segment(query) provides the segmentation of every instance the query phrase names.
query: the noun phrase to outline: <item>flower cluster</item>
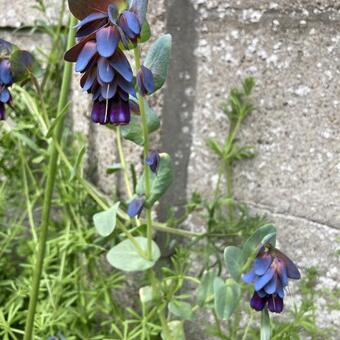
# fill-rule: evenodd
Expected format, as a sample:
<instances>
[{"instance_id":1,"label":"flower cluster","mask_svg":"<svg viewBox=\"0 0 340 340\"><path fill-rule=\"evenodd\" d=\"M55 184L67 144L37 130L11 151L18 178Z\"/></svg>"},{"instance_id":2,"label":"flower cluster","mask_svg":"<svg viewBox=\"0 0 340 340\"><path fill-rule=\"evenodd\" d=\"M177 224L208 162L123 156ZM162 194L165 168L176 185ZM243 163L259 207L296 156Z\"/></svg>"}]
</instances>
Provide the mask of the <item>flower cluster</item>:
<instances>
[{"instance_id":1,"label":"flower cluster","mask_svg":"<svg viewBox=\"0 0 340 340\"><path fill-rule=\"evenodd\" d=\"M9 105L12 99L9 89L15 82L22 80L28 70L32 67L34 59L30 53L26 51L20 50L14 45L7 41L0 39L0 120L5 120L5 112L6 110L5 105Z\"/></svg>"},{"instance_id":2,"label":"flower cluster","mask_svg":"<svg viewBox=\"0 0 340 340\"><path fill-rule=\"evenodd\" d=\"M12 44L4 40L0 39L1 54L0 57L0 120L5 120L5 104L10 103L11 99L11 95L8 88L13 84L13 77L11 69L11 65L10 61L8 57L12 50Z\"/></svg>"},{"instance_id":3,"label":"flower cluster","mask_svg":"<svg viewBox=\"0 0 340 340\"><path fill-rule=\"evenodd\" d=\"M120 11L121 7L113 3L109 3L106 11L101 10L95 11L85 17L78 23L76 36L78 40L77 44L65 53L65 60L76 63L76 71L82 73L81 86L84 90L92 94L93 98L92 120L96 123L105 124L123 125L129 123L133 103L129 100L130 96L136 97L133 74L131 66L122 49L136 44L140 36L143 23L138 14L138 8L132 7ZM154 89L152 76L148 76L147 91Z\"/></svg>"},{"instance_id":4,"label":"flower cluster","mask_svg":"<svg viewBox=\"0 0 340 340\"><path fill-rule=\"evenodd\" d=\"M253 309L260 311L264 309L267 304L269 311L276 313L281 313L284 306L283 300L285 295L284 288L288 286L288 279L300 280L300 273L296 266L287 256L269 244L261 248L254 261L251 270L243 276L243 280L247 283L252 283L254 286L254 293L251 299L250 304Z\"/></svg>"}]
</instances>

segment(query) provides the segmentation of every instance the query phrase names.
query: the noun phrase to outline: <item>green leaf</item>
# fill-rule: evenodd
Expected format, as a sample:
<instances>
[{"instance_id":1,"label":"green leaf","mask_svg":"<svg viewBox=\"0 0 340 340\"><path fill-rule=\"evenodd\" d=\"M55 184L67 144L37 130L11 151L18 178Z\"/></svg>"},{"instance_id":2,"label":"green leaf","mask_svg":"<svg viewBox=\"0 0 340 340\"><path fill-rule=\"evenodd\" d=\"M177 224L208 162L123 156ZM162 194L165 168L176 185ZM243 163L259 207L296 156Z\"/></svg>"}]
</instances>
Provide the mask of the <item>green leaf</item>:
<instances>
[{"instance_id":1,"label":"green leaf","mask_svg":"<svg viewBox=\"0 0 340 340\"><path fill-rule=\"evenodd\" d=\"M172 42L172 38L170 34L167 34L162 36L153 43L148 52L145 61L144 65L152 71L154 77L155 85L155 89L156 91L161 88L164 84L167 78L170 61Z\"/></svg>"},{"instance_id":2,"label":"green leaf","mask_svg":"<svg viewBox=\"0 0 340 340\"><path fill-rule=\"evenodd\" d=\"M228 280L226 285L221 278L217 277L214 282L215 307L216 313L219 319L226 320L230 318L239 303L241 295L241 289L239 284L232 280Z\"/></svg>"},{"instance_id":3,"label":"green leaf","mask_svg":"<svg viewBox=\"0 0 340 340\"><path fill-rule=\"evenodd\" d=\"M219 145L217 141L213 139L209 139L207 142L208 147L217 155L222 158L224 157L223 148Z\"/></svg>"},{"instance_id":4,"label":"green leaf","mask_svg":"<svg viewBox=\"0 0 340 340\"><path fill-rule=\"evenodd\" d=\"M261 340L270 340L271 338L271 329L269 313L267 308L266 308L262 310L261 315Z\"/></svg>"},{"instance_id":5,"label":"green leaf","mask_svg":"<svg viewBox=\"0 0 340 340\"><path fill-rule=\"evenodd\" d=\"M176 300L171 302L170 302L168 306L169 312L183 320L192 320L193 316L192 307L189 303L181 301Z\"/></svg>"},{"instance_id":6,"label":"green leaf","mask_svg":"<svg viewBox=\"0 0 340 340\"><path fill-rule=\"evenodd\" d=\"M144 25L143 23L141 33L139 40L140 43L144 43L148 41L151 37L151 29L149 24L148 21L144 21Z\"/></svg>"},{"instance_id":7,"label":"green leaf","mask_svg":"<svg viewBox=\"0 0 340 340\"><path fill-rule=\"evenodd\" d=\"M150 208L154 205L155 202L159 200L166 191L171 184L173 179L172 168L172 161L170 156L163 152L160 156L160 162L158 170L157 175L149 171L150 177L151 188L149 197L145 200L145 207ZM144 178L145 174L143 173L138 182L136 189L137 194L141 196L141 195L145 195L145 186L144 188L145 183Z\"/></svg>"},{"instance_id":8,"label":"green leaf","mask_svg":"<svg viewBox=\"0 0 340 340\"><path fill-rule=\"evenodd\" d=\"M207 300L214 292L214 281L216 277L216 273L214 272L206 272L202 278L200 286L198 287L197 296L197 303L199 306L203 306Z\"/></svg>"},{"instance_id":9,"label":"green leaf","mask_svg":"<svg viewBox=\"0 0 340 340\"><path fill-rule=\"evenodd\" d=\"M140 299L142 303L146 303L151 302L154 298L154 294L152 286L146 286L139 289L139 293Z\"/></svg>"},{"instance_id":10,"label":"green leaf","mask_svg":"<svg viewBox=\"0 0 340 340\"><path fill-rule=\"evenodd\" d=\"M255 255L260 245L262 245L266 243L268 243L269 239L270 239L272 245L275 246L276 236L276 229L273 225L269 224L261 227L244 243L243 248L243 256L246 260L249 257Z\"/></svg>"},{"instance_id":11,"label":"green leaf","mask_svg":"<svg viewBox=\"0 0 340 340\"><path fill-rule=\"evenodd\" d=\"M231 276L236 282L240 279L242 272L242 268L244 264L245 260L244 259L242 250L238 247L234 246L230 246L225 248L224 253L224 258L227 269Z\"/></svg>"},{"instance_id":12,"label":"green leaf","mask_svg":"<svg viewBox=\"0 0 340 340\"><path fill-rule=\"evenodd\" d=\"M101 236L106 237L110 235L114 230L116 226L117 214L120 203L121 202L117 202L114 206L107 210L96 214L93 216L93 220L97 231Z\"/></svg>"},{"instance_id":13,"label":"green leaf","mask_svg":"<svg viewBox=\"0 0 340 340\"><path fill-rule=\"evenodd\" d=\"M76 162L72 170L70 177L70 181L74 180L77 176L79 172L81 164L86 152L86 148L84 145L80 150L77 156Z\"/></svg>"},{"instance_id":14,"label":"green leaf","mask_svg":"<svg viewBox=\"0 0 340 340\"><path fill-rule=\"evenodd\" d=\"M182 321L175 320L173 321L168 322L168 326L170 333L169 337L167 338L165 335L163 330L161 334L163 340L186 340L184 329L184 322Z\"/></svg>"},{"instance_id":15,"label":"green leaf","mask_svg":"<svg viewBox=\"0 0 340 340\"><path fill-rule=\"evenodd\" d=\"M160 257L160 252L159 248L155 242L152 242L152 257L150 261L140 255L136 248L135 244L128 239L126 239L112 248L107 255L107 259L111 265L117 269L129 272L144 271L154 266L156 262ZM147 248L147 238L141 237L135 237L134 240L136 242L140 249L145 251Z\"/></svg>"},{"instance_id":16,"label":"green leaf","mask_svg":"<svg viewBox=\"0 0 340 340\"><path fill-rule=\"evenodd\" d=\"M64 117L69 108L69 105L66 105L65 107L57 116L52 122L46 134L46 138L51 138L53 134L54 130L58 124Z\"/></svg>"},{"instance_id":17,"label":"green leaf","mask_svg":"<svg viewBox=\"0 0 340 340\"><path fill-rule=\"evenodd\" d=\"M136 115L132 115L131 120L129 124L121 127L121 131L123 138L127 139L141 146L144 144L143 130L142 126L141 117ZM160 120L157 115L150 107L145 100L145 109L147 120L148 130L150 134L158 130L160 126Z\"/></svg>"}]
</instances>

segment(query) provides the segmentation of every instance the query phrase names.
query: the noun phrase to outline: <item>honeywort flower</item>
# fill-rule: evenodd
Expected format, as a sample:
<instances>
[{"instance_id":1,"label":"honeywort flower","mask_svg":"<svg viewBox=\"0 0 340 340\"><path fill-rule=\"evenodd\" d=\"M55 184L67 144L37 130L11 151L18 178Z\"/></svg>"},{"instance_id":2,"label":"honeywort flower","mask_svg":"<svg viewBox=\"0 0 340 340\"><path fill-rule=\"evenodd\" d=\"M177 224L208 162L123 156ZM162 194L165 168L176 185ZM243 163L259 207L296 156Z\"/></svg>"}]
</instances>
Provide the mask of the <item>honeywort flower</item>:
<instances>
[{"instance_id":1,"label":"honeywort flower","mask_svg":"<svg viewBox=\"0 0 340 340\"><path fill-rule=\"evenodd\" d=\"M136 79L137 77L137 84L139 88L139 90L142 96L148 95L153 93L155 90L155 85L153 75L151 71L143 65L141 65L141 68L138 73Z\"/></svg>"},{"instance_id":2,"label":"honeywort flower","mask_svg":"<svg viewBox=\"0 0 340 340\"><path fill-rule=\"evenodd\" d=\"M288 278L297 280L301 277L298 269L294 263L283 253L269 244L260 249L253 263L251 270L243 276L243 280L247 283L252 283L254 286L254 293L251 299L250 304L252 308L258 311L262 310L267 304L269 311L276 313L281 313L284 306L283 300L285 294L284 289L288 284Z\"/></svg>"},{"instance_id":3,"label":"honeywort flower","mask_svg":"<svg viewBox=\"0 0 340 340\"><path fill-rule=\"evenodd\" d=\"M93 101L92 120L97 123L104 124L124 125L130 122L131 103L128 96L136 96L133 80L133 73L129 62L122 50L120 42L127 48L130 42L136 43L141 32L142 22L138 7L133 0L128 9L125 1L78 1L68 0L72 12L80 21L76 27L78 43L65 54L65 60L76 63L76 71L82 73L81 86L84 90L93 95Z\"/></svg>"},{"instance_id":4,"label":"honeywort flower","mask_svg":"<svg viewBox=\"0 0 340 340\"><path fill-rule=\"evenodd\" d=\"M33 62L33 56L29 52L25 51L18 50L14 45L0 38L0 120L5 120L5 105L10 103L12 99L9 88L13 83L20 80L23 75L29 67Z\"/></svg>"},{"instance_id":5,"label":"honeywort flower","mask_svg":"<svg viewBox=\"0 0 340 340\"><path fill-rule=\"evenodd\" d=\"M153 173L157 174L157 171L159 167L161 157L160 159L160 157L159 153L156 151L150 151L145 161L145 162L150 168Z\"/></svg>"},{"instance_id":6,"label":"honeywort flower","mask_svg":"<svg viewBox=\"0 0 340 340\"><path fill-rule=\"evenodd\" d=\"M143 196L140 196L136 197L129 203L128 208L128 215L132 218L137 216L139 217L143 209L145 201L145 199Z\"/></svg>"}]
</instances>

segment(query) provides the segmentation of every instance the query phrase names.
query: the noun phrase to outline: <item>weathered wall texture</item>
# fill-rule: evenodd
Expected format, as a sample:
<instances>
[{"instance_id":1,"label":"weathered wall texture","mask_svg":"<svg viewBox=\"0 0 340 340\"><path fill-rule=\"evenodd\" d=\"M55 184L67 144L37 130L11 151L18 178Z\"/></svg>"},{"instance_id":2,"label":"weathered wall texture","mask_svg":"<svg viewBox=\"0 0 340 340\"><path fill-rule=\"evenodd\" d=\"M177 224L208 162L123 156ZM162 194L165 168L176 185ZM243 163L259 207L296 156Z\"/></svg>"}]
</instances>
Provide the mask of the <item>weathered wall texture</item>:
<instances>
[{"instance_id":1,"label":"weathered wall texture","mask_svg":"<svg viewBox=\"0 0 340 340\"><path fill-rule=\"evenodd\" d=\"M241 137L246 143L255 145L258 155L255 159L243 162L235 171L234 189L239 200L248 203L255 212L267 214L279 228L280 246L304 268L316 266L320 273L319 286L335 289L340 279L336 243L340 235L340 116L340 0L259 1L255 0L174 0L162 1L150 0L150 16L154 33L171 32L174 37L173 60L167 87L167 96L157 95L153 100L163 121L161 133L155 140L159 148L172 154L175 161L176 181L167 195L166 201L182 206L187 196L194 191L210 194L216 178L217 161L206 147L206 140L210 137L224 138L229 125L219 107L231 88L247 75L253 75L257 80L254 99L257 110L250 116ZM88 136L90 145L88 157L92 178L102 190L111 191L113 178L105 175L105 168L117 158L112 134L109 130L88 123L88 98L76 85L73 95L77 97L77 105L74 109L74 127ZM17 26L32 26L35 20L40 18L36 10L29 10L35 1L16 0L9 11L7 1L0 0L0 25L6 32ZM328 311L324 299L320 299L319 324L339 324L339 313ZM131 152L130 160L140 164L140 152L126 142L126 146ZM60 1L48 1L51 21L57 17L55 7ZM163 202L159 214L164 217L166 207ZM193 223L192 228L200 226Z\"/></svg>"}]
</instances>

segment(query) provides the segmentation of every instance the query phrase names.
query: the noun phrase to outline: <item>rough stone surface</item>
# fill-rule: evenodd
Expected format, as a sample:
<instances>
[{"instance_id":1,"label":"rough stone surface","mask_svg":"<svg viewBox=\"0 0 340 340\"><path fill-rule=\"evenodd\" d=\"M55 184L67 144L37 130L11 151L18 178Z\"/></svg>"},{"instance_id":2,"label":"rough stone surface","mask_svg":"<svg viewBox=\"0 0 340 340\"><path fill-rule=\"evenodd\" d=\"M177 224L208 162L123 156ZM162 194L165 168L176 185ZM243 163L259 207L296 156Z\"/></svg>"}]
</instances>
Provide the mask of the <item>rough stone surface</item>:
<instances>
[{"instance_id":1,"label":"rough stone surface","mask_svg":"<svg viewBox=\"0 0 340 340\"><path fill-rule=\"evenodd\" d=\"M240 136L241 141L255 146L258 155L254 160L245 161L236 168L233 185L237 199L250 205L254 212L266 213L278 227L280 247L304 269L316 265L320 274L318 286L335 290L340 279L336 244L340 235L340 120L338 115L340 104L340 0L259 1L253 0L181 0L161 1L151 0L149 20L155 37L168 30L174 36L174 55L165 99L162 92L150 99L158 113L164 117L160 135L153 137L153 147L170 152L175 161L176 181L160 208L160 217L165 218L168 203L181 206L194 190L210 195L216 182L217 161L206 146L206 139L213 137L223 140L228 128L228 123L220 108L221 102L225 101L231 88L239 85L244 76L253 75L257 81L253 99L257 109L247 120ZM89 123L90 101L88 96L80 91L75 76L74 95L74 128L88 136L88 176L105 192L122 191L123 182L119 179L118 189L113 186L114 177L106 175L106 167L117 160L114 135L109 129ZM8 2L0 0L0 27L5 30L1 35L8 39L10 29L25 26L32 26L36 20L57 21L59 1L48 1L48 18L44 18L34 7L36 1L15 0L8 9ZM331 325L339 327L339 316L336 311L329 311L324 300L319 303L318 322L320 326ZM127 141L125 145L128 161L140 166L141 150ZM48 43L48 39L41 44L40 36L34 36L30 47L34 49ZM14 35L14 42L27 43L27 35ZM201 339L196 333L190 339Z\"/></svg>"}]
</instances>

